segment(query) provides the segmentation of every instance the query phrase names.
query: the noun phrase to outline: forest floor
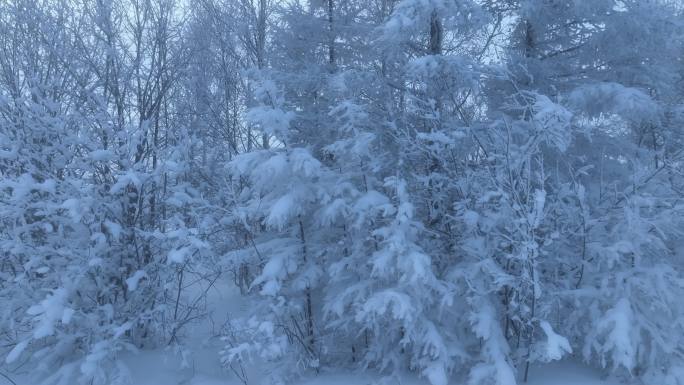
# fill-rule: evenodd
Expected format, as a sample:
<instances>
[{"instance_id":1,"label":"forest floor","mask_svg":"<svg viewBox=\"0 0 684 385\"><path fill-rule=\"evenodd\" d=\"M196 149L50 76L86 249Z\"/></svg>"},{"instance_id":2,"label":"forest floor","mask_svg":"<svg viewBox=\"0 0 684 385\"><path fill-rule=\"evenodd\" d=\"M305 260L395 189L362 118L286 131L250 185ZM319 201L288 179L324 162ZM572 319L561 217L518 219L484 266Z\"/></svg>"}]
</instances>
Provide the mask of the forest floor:
<instances>
[{"instance_id":1,"label":"forest floor","mask_svg":"<svg viewBox=\"0 0 684 385\"><path fill-rule=\"evenodd\" d=\"M242 298L234 287L226 285L209 292L207 307L214 310L209 322L202 327L192 328L194 336L187 338L197 343L190 347L193 353L189 359L189 368L178 369L179 359L169 352L146 352L127 357L126 362L131 369L131 376L135 385L242 385L238 379L219 365L218 352L223 346L213 333L227 318L239 316L246 311L248 305ZM581 363L569 361L530 368L528 385L619 385L619 381L607 379L603 380L599 372ZM321 374L300 380L297 385L370 385L380 378L369 375L334 372ZM401 385L429 385L427 381L410 374L401 380ZM249 374L250 384L259 384L265 368L252 367ZM396 385L390 381L385 385Z\"/></svg>"},{"instance_id":2,"label":"forest floor","mask_svg":"<svg viewBox=\"0 0 684 385\"><path fill-rule=\"evenodd\" d=\"M234 288L227 285L213 289L208 296L207 309L213 309L212 315L200 324L190 326L184 340L191 341L184 353L167 349L147 350L122 355L121 359L129 371L128 375L132 385L244 385L228 369L222 368L219 359L219 351L224 347L216 333L229 317L237 317L246 310L248 305ZM614 379L603 379L599 372L583 364L573 361L564 361L530 368L528 385L625 385ZM386 385L399 385L396 380L378 381L380 377L367 374L361 374L337 372L328 372L298 380L297 385L372 385L376 383ZM259 385L266 371L263 367L254 366L248 370L249 384ZM427 381L419 378L412 374L408 374L401 380L400 385L429 385ZM11 376L17 385L34 385L19 373ZM10 384L7 380L0 377L0 385Z\"/></svg>"},{"instance_id":3,"label":"forest floor","mask_svg":"<svg viewBox=\"0 0 684 385\"><path fill-rule=\"evenodd\" d=\"M207 368L196 368L194 372L188 369L182 370L174 369L172 365L159 355L150 354L141 359L136 356L135 363L132 367L132 377L134 385L243 385L234 376L218 369L218 362L214 359L214 364L217 369ZM600 373L584 365L568 361L569 362L554 363L539 367L531 368L527 385L623 385L616 380L602 379ZM368 375L341 373L327 373L300 380L297 385L371 385L375 384L394 385L394 381L376 382L379 378ZM428 382L408 374L399 384L404 385L428 385ZM258 380L249 383L259 384Z\"/></svg>"}]
</instances>

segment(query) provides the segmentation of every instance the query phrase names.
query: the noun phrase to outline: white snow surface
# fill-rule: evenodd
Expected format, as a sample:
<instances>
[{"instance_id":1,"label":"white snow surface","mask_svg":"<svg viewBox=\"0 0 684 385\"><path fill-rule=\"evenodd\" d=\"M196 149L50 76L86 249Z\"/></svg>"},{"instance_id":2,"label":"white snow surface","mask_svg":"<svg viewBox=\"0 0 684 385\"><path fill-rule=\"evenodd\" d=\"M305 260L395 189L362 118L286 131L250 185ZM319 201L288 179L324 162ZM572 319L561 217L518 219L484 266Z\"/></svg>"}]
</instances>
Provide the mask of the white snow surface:
<instances>
[{"instance_id":1,"label":"white snow surface","mask_svg":"<svg viewBox=\"0 0 684 385\"><path fill-rule=\"evenodd\" d=\"M233 375L221 369L216 354L211 347L206 347L194 355L190 368L181 369L179 359L171 353L157 350L141 352L123 357L123 362L128 366L132 385L243 385ZM583 364L569 360L560 362L555 362L530 368L528 383L518 380L518 385L626 385L613 378L603 379L598 371ZM395 379L385 379L377 375L335 372L299 379L295 385L429 385L428 381L409 373L399 381ZM267 384L260 379L261 369L251 367L250 384L258 385ZM27 380L12 377L18 385L36 385ZM10 384L5 380L0 378L0 385ZM452 380L448 385L462 385Z\"/></svg>"},{"instance_id":2,"label":"white snow surface","mask_svg":"<svg viewBox=\"0 0 684 385\"><path fill-rule=\"evenodd\" d=\"M188 342L188 351L183 354L166 349L144 350L137 353L125 353L119 358L129 371L130 385L243 385L229 370L221 367L218 352L223 347L219 338L213 336L212 327L215 331L228 317L234 318L244 314L248 306L235 287L228 285L217 285L210 293L208 306L213 309L212 318L190 328L186 338ZM528 383L518 379L518 385L626 385L613 378L603 379L599 371L571 359L530 367ZM395 378L385 378L380 375L353 373L341 371L331 371L305 377L292 384L295 385L429 385L428 380L408 372L399 380ZM262 364L248 368L249 385L269 385L264 376L265 368ZM17 385L35 385L26 374L9 375ZM448 385L463 385L451 378ZM5 379L0 377L0 385L11 384Z\"/></svg>"},{"instance_id":3,"label":"white snow surface","mask_svg":"<svg viewBox=\"0 0 684 385\"><path fill-rule=\"evenodd\" d=\"M131 371L132 384L137 385L241 385L240 381L230 374L221 370L215 355L198 355L194 361L195 368L179 369L178 360L167 353L156 351L148 351L127 357L123 360ZM518 381L518 385L625 385L614 379L602 379L599 372L583 364L571 361L562 361L531 368L528 382ZM384 379L380 376L338 372L332 372L304 378L298 381L297 385L426 385L430 383L425 379L421 379L409 373L399 382L395 379ZM261 385L259 368L252 368L251 383L257 385ZM452 380L448 385L461 385ZM18 385L32 385L28 383L18 383ZM209 349L202 353L209 353Z\"/></svg>"}]
</instances>

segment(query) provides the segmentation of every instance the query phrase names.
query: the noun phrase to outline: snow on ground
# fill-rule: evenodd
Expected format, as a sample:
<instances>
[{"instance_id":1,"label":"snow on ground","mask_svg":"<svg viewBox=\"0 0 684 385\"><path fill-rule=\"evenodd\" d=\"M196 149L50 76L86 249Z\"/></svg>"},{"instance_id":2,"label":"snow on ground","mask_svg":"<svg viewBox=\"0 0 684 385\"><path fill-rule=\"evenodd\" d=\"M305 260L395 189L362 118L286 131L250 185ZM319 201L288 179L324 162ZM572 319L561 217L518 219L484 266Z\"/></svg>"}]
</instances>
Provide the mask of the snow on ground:
<instances>
[{"instance_id":1,"label":"snow on ground","mask_svg":"<svg viewBox=\"0 0 684 385\"><path fill-rule=\"evenodd\" d=\"M600 372L583 364L571 361L555 362L540 366L530 368L528 385L618 385L622 383L614 379L603 379Z\"/></svg>"},{"instance_id":2,"label":"snow on ground","mask_svg":"<svg viewBox=\"0 0 684 385\"><path fill-rule=\"evenodd\" d=\"M218 330L230 318L238 317L245 313L248 305L234 285L217 281L214 287L207 292L207 309L212 309L208 319L201 324L191 325L186 332L185 340L188 349L183 360L178 352L166 350L146 351L135 354L129 354L122 360L130 370L134 385L243 385L233 375L220 366L219 351L224 347L217 335ZM189 294L193 295L192 288Z\"/></svg>"},{"instance_id":3,"label":"snow on ground","mask_svg":"<svg viewBox=\"0 0 684 385\"><path fill-rule=\"evenodd\" d=\"M192 352L188 358L189 368L179 368L180 359L171 352L157 351L148 351L126 357L124 361L130 369L134 385L243 385L233 375L220 367L218 352L222 347L221 342L212 337L211 325L207 324L191 328L192 335L188 335ZM563 361L530 368L528 385L624 385L616 380L602 380L600 372L583 364L571 361ZM379 381L381 376L366 374L326 373L300 380L296 385L429 385L427 381L409 374L399 382L395 381ZM212 315L214 327L218 327L229 317L236 317L245 312L248 305L233 286L219 286L210 292L208 308L216 309ZM259 380L263 374L262 368L255 367L250 370L250 385L262 385Z\"/></svg>"},{"instance_id":4,"label":"snow on ground","mask_svg":"<svg viewBox=\"0 0 684 385\"><path fill-rule=\"evenodd\" d=\"M120 358L130 371L131 385L242 385L242 383L220 365L218 351L223 347L219 339L215 337L215 331L230 317L236 317L245 312L248 305L233 285L218 285L209 292L207 308L212 309L211 320L189 327L186 338L189 344L185 359L186 365L182 364L181 354L167 349L151 350L125 354ZM570 361L564 361L530 368L528 385L624 385L615 380L603 380L599 372L582 364ZM399 382L395 380L379 381L381 376L366 374L326 373L300 380L296 385L371 385L375 384L390 385L428 385L428 382L413 375L408 375ZM255 367L250 370L250 385L261 385L259 379L264 372L261 368ZM13 378L17 385L35 385L18 376ZM0 385L11 384L0 376Z\"/></svg>"},{"instance_id":5,"label":"snow on ground","mask_svg":"<svg viewBox=\"0 0 684 385\"><path fill-rule=\"evenodd\" d=\"M178 359L169 356L169 352L149 351L126 357L124 360L131 371L132 385L243 385L234 376L221 370L217 358L208 356L196 357L194 368L180 369L178 363ZM599 372L575 362L562 362L549 364L542 367L532 368L530 372L530 378L527 385L624 385L615 380L602 380ZM379 381L381 377L361 374L327 373L300 380L296 385L373 385L377 384L386 385L428 385L428 382L410 375L402 379L400 383L392 380ZM17 382L17 385L33 385L28 382ZM251 384L260 385L259 381L251 381ZM256 367L253 374L259 374ZM6 384L0 378L0 385ZM252 380L256 377L251 375ZM454 383L451 385L462 385Z\"/></svg>"},{"instance_id":6,"label":"snow on ground","mask_svg":"<svg viewBox=\"0 0 684 385\"><path fill-rule=\"evenodd\" d=\"M615 380L603 380L599 372L580 363L569 361L548 364L541 367L530 368L529 379L526 385L625 385ZM387 385L428 385L427 381L409 375L402 379L400 383L396 381L374 381L380 378L367 375L327 374L318 376L303 380L296 385L372 385L376 384ZM450 385L462 385L451 381ZM522 381L518 385L525 385Z\"/></svg>"},{"instance_id":7,"label":"snow on ground","mask_svg":"<svg viewBox=\"0 0 684 385\"><path fill-rule=\"evenodd\" d=\"M179 364L180 360L172 352L158 351L144 351L137 354L131 354L123 358L130 371L132 385L243 385L233 375L221 369L215 347L208 345L193 354L189 368L181 368ZM603 380L599 372L584 365L570 361L554 363L530 369L530 377L527 385L624 385L616 380ZM327 373L300 380L296 385L372 385L376 384L387 385L429 385L428 382L410 375L405 377L400 383L395 381L377 381L381 377L361 374ZM19 378L13 378L17 385L35 385L30 382ZM253 368L250 379L254 380L259 378L259 368ZM5 380L0 378L0 385L10 384ZM249 382L250 384L261 385L258 380ZM462 385L454 383L451 385Z\"/></svg>"}]
</instances>

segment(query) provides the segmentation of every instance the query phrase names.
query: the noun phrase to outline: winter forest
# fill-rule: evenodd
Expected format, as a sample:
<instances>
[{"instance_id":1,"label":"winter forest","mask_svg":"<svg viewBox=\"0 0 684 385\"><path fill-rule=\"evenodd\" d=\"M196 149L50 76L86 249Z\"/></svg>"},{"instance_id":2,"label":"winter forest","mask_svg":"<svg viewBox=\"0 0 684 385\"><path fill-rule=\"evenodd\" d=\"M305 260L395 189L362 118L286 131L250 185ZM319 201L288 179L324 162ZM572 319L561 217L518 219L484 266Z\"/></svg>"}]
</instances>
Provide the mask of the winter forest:
<instances>
[{"instance_id":1,"label":"winter forest","mask_svg":"<svg viewBox=\"0 0 684 385\"><path fill-rule=\"evenodd\" d=\"M592 378L562 384L684 385L684 2L675 0L0 0L0 385L14 385L277 385L288 384L557 385L581 371Z\"/></svg>"}]
</instances>

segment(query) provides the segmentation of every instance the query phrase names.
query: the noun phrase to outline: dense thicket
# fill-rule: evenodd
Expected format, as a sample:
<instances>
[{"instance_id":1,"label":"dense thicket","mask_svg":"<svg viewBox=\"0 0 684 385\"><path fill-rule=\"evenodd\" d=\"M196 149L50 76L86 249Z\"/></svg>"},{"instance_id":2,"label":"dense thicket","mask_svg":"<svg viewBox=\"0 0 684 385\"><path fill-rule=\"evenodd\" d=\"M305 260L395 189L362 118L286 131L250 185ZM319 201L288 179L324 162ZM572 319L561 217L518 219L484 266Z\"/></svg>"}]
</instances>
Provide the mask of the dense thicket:
<instances>
[{"instance_id":1,"label":"dense thicket","mask_svg":"<svg viewBox=\"0 0 684 385\"><path fill-rule=\"evenodd\" d=\"M645 384L684 385L684 250L681 243L683 221L684 25L679 1L603 0L204 0L188 3L177 0L8 0L0 2L0 352L3 371L31 365L37 379L56 384L124 384L126 371L117 359L121 351L170 346L183 355L186 327L207 314L203 298L214 282L233 281L252 305L249 316L224 327L226 347L219 359L244 381L242 365L265 359L273 382L285 382L305 372L331 368L354 368L394 375L413 370L433 384L512 385L527 379L529 364L573 357Z\"/></svg>"}]
</instances>

